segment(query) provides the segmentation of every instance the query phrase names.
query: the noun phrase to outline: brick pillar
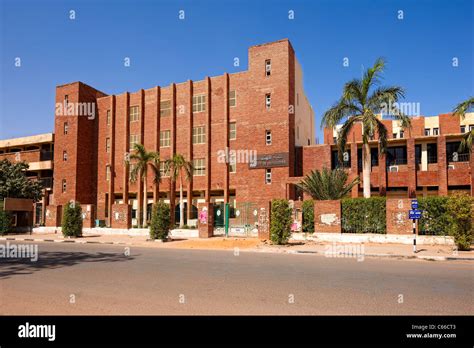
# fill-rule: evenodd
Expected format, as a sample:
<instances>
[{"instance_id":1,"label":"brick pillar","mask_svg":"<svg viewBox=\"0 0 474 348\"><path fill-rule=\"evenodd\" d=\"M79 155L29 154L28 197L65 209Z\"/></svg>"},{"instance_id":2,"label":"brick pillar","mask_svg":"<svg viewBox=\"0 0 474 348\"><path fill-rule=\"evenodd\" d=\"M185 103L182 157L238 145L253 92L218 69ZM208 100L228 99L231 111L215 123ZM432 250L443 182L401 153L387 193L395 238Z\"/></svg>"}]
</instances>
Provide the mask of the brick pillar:
<instances>
[{"instance_id":1,"label":"brick pillar","mask_svg":"<svg viewBox=\"0 0 474 348\"><path fill-rule=\"evenodd\" d=\"M271 201L269 201L267 205L263 207L260 207L258 214L258 238L261 240L269 240L270 238L270 234L271 212Z\"/></svg>"},{"instance_id":2,"label":"brick pillar","mask_svg":"<svg viewBox=\"0 0 474 348\"><path fill-rule=\"evenodd\" d=\"M200 203L198 206L198 224L199 238L208 238L213 236L214 225L214 217L213 204L208 202L204 203Z\"/></svg>"},{"instance_id":3,"label":"brick pillar","mask_svg":"<svg viewBox=\"0 0 474 348\"><path fill-rule=\"evenodd\" d=\"M356 177L358 176L358 163L357 148L357 144L358 143L355 142L351 143L351 174L349 178L349 181L351 181ZM359 191L359 185L355 185L352 189L351 194L352 198L354 198L358 197Z\"/></svg>"},{"instance_id":4,"label":"brick pillar","mask_svg":"<svg viewBox=\"0 0 474 348\"><path fill-rule=\"evenodd\" d=\"M207 148L206 155L206 188L205 199L207 203L211 203L211 145L212 141L211 126L211 108L212 104L211 99L212 95L211 90L211 81L209 77L205 77L206 85L206 93L207 97L206 110L206 135L207 139L206 144Z\"/></svg>"},{"instance_id":5,"label":"brick pillar","mask_svg":"<svg viewBox=\"0 0 474 348\"><path fill-rule=\"evenodd\" d=\"M82 211L83 225L84 228L91 228L95 227L95 215L96 217L95 210L95 206L93 205L85 205L81 206Z\"/></svg>"},{"instance_id":6,"label":"brick pillar","mask_svg":"<svg viewBox=\"0 0 474 348\"><path fill-rule=\"evenodd\" d=\"M188 100L188 104L187 108L188 112L189 127L188 138L188 156L187 160L192 162L193 158L193 144L192 140L193 126L194 126L193 121L192 105L193 87L193 81L189 79L188 84L189 91ZM189 226L189 221L191 217L192 210L193 190L193 176L188 180L187 187L187 208L186 215Z\"/></svg>"},{"instance_id":7,"label":"brick pillar","mask_svg":"<svg viewBox=\"0 0 474 348\"><path fill-rule=\"evenodd\" d=\"M224 85L224 130L225 134L224 135L226 149L230 147L229 134L229 120L230 116L229 105L229 94L230 90L229 83L229 74L225 72L224 76L225 80ZM224 202L229 204L229 193L230 179L229 168L229 164L226 160L225 166L224 179Z\"/></svg>"},{"instance_id":8,"label":"brick pillar","mask_svg":"<svg viewBox=\"0 0 474 348\"><path fill-rule=\"evenodd\" d=\"M113 204L112 209L110 220L111 220L111 227L121 229L131 229L131 205L127 204Z\"/></svg>"},{"instance_id":9,"label":"brick pillar","mask_svg":"<svg viewBox=\"0 0 474 348\"><path fill-rule=\"evenodd\" d=\"M126 92L125 103L125 113L124 117L125 123L124 127L125 131L124 142L124 154L129 153L130 149L129 150L130 144L129 138L130 128L129 115L130 97L129 92ZM124 157L123 176L123 200L124 204L128 204L129 196L129 166L128 162L126 162Z\"/></svg>"},{"instance_id":10,"label":"brick pillar","mask_svg":"<svg viewBox=\"0 0 474 348\"><path fill-rule=\"evenodd\" d=\"M161 94L161 90L158 86L155 88L156 102L156 120L154 145L154 149L153 150L158 153L159 153L160 149L159 145L160 127L161 116L160 113ZM155 205L158 202L159 198L160 187L159 186L159 181L156 181L158 182L153 183L153 201Z\"/></svg>"},{"instance_id":11,"label":"brick pillar","mask_svg":"<svg viewBox=\"0 0 474 348\"><path fill-rule=\"evenodd\" d=\"M314 215L315 233L321 232L328 233L341 233L341 204L340 200L327 200L323 201L317 200L314 203Z\"/></svg>"},{"instance_id":12,"label":"brick pillar","mask_svg":"<svg viewBox=\"0 0 474 348\"><path fill-rule=\"evenodd\" d=\"M416 172L415 149L415 139L411 136L407 141L407 158L408 180L408 197L416 197Z\"/></svg>"},{"instance_id":13,"label":"brick pillar","mask_svg":"<svg viewBox=\"0 0 474 348\"><path fill-rule=\"evenodd\" d=\"M107 204L109 205L106 207L108 214L108 227L110 225L112 206L115 200L115 195L114 197L115 189L115 136L116 114L115 116L116 110L116 100L115 96L111 96L110 115L111 113L110 138L110 152L108 162L109 160L109 167L110 177L108 187L109 198Z\"/></svg>"},{"instance_id":14,"label":"brick pillar","mask_svg":"<svg viewBox=\"0 0 474 348\"><path fill-rule=\"evenodd\" d=\"M175 83L172 83L171 88L171 115L172 119L171 130L171 157L176 153L176 95L176 87ZM175 215L176 193L176 184L170 177L170 203L171 225L174 229L175 221Z\"/></svg>"},{"instance_id":15,"label":"brick pillar","mask_svg":"<svg viewBox=\"0 0 474 348\"><path fill-rule=\"evenodd\" d=\"M387 234L408 234L413 233L412 221L408 217L409 211L411 208L411 199L407 198L401 199L393 198L395 199L387 199L386 204L386 224Z\"/></svg>"},{"instance_id":16,"label":"brick pillar","mask_svg":"<svg viewBox=\"0 0 474 348\"><path fill-rule=\"evenodd\" d=\"M441 196L447 196L448 192L448 172L447 167L446 144L446 136L442 135L437 137L438 166L438 187L439 189L438 194Z\"/></svg>"},{"instance_id":17,"label":"brick pillar","mask_svg":"<svg viewBox=\"0 0 474 348\"><path fill-rule=\"evenodd\" d=\"M378 157L379 180L379 193L382 197L386 195L387 181L386 157L386 155L385 154L381 155L380 147L379 145L378 152L379 156Z\"/></svg>"},{"instance_id":18,"label":"brick pillar","mask_svg":"<svg viewBox=\"0 0 474 348\"><path fill-rule=\"evenodd\" d=\"M50 205L49 204L46 208L45 217L45 226L48 227L57 227L61 226L62 214L62 206Z\"/></svg>"}]
</instances>

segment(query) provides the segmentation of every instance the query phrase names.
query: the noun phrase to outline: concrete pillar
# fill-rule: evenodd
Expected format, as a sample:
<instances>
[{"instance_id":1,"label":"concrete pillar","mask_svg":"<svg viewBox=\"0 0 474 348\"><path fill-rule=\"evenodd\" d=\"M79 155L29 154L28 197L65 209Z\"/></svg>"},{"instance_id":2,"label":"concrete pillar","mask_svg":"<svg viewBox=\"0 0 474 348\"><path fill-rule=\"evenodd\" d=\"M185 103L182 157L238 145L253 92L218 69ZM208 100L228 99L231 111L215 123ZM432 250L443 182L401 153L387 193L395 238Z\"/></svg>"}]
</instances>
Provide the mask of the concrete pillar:
<instances>
[{"instance_id":1,"label":"concrete pillar","mask_svg":"<svg viewBox=\"0 0 474 348\"><path fill-rule=\"evenodd\" d=\"M421 171L427 171L428 169L428 156L427 143L422 143L421 146Z\"/></svg>"}]
</instances>

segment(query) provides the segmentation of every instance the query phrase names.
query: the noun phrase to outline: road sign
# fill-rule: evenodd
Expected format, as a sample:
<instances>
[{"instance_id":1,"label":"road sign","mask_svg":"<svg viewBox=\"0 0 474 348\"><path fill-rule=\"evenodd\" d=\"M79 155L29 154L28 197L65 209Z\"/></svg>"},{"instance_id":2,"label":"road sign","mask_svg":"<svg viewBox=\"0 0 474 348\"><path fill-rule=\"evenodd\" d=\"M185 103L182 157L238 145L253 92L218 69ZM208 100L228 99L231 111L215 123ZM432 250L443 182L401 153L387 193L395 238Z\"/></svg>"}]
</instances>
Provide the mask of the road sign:
<instances>
[{"instance_id":1,"label":"road sign","mask_svg":"<svg viewBox=\"0 0 474 348\"><path fill-rule=\"evenodd\" d=\"M422 215L422 211L420 210L410 210L409 213L409 219L413 219L416 220L420 219Z\"/></svg>"},{"instance_id":2,"label":"road sign","mask_svg":"<svg viewBox=\"0 0 474 348\"><path fill-rule=\"evenodd\" d=\"M414 210L418 209L418 201L415 199L414 198L411 202L411 208Z\"/></svg>"}]
</instances>

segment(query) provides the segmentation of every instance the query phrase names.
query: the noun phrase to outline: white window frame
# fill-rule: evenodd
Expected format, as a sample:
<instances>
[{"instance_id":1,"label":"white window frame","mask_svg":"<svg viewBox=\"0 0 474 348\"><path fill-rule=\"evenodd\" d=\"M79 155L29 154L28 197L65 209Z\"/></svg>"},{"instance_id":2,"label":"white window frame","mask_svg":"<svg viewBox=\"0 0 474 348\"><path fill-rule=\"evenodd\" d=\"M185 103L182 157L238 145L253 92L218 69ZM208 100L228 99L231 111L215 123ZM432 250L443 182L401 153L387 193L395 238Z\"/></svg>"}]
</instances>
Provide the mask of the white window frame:
<instances>
[{"instance_id":1,"label":"white window frame","mask_svg":"<svg viewBox=\"0 0 474 348\"><path fill-rule=\"evenodd\" d=\"M460 127L460 131L461 133L465 133L466 131L466 126L465 125L461 125Z\"/></svg>"},{"instance_id":2,"label":"white window frame","mask_svg":"<svg viewBox=\"0 0 474 348\"><path fill-rule=\"evenodd\" d=\"M265 62L265 76L267 77L271 76L271 59L266 59Z\"/></svg>"},{"instance_id":3,"label":"white window frame","mask_svg":"<svg viewBox=\"0 0 474 348\"><path fill-rule=\"evenodd\" d=\"M237 100L236 102L237 97L236 94L236 90L231 90L229 93L229 107L236 107L237 105Z\"/></svg>"},{"instance_id":4,"label":"white window frame","mask_svg":"<svg viewBox=\"0 0 474 348\"><path fill-rule=\"evenodd\" d=\"M204 158L201 158L197 159L193 159L193 176L205 176L206 174L206 165L205 160Z\"/></svg>"},{"instance_id":5,"label":"white window frame","mask_svg":"<svg viewBox=\"0 0 474 348\"><path fill-rule=\"evenodd\" d=\"M171 146L171 131L169 130L162 130L164 131L160 131L160 148L166 148Z\"/></svg>"},{"instance_id":6,"label":"white window frame","mask_svg":"<svg viewBox=\"0 0 474 348\"><path fill-rule=\"evenodd\" d=\"M195 126L197 127L193 127L192 141L193 145L196 144L205 144L206 142L206 127L204 126Z\"/></svg>"},{"instance_id":7,"label":"white window frame","mask_svg":"<svg viewBox=\"0 0 474 348\"><path fill-rule=\"evenodd\" d=\"M267 93L266 95L265 93L265 106L268 111L271 107L271 93Z\"/></svg>"},{"instance_id":8,"label":"white window frame","mask_svg":"<svg viewBox=\"0 0 474 348\"><path fill-rule=\"evenodd\" d=\"M272 175L271 168L266 168L265 171L265 184L271 184L272 182Z\"/></svg>"},{"instance_id":9,"label":"white window frame","mask_svg":"<svg viewBox=\"0 0 474 348\"><path fill-rule=\"evenodd\" d=\"M139 106L137 105L133 105L135 106L130 106L129 110L129 114L130 122L135 122L139 121L140 117L140 113Z\"/></svg>"},{"instance_id":10,"label":"white window frame","mask_svg":"<svg viewBox=\"0 0 474 348\"><path fill-rule=\"evenodd\" d=\"M474 129L474 125L469 125L469 131L472 131Z\"/></svg>"},{"instance_id":11,"label":"white window frame","mask_svg":"<svg viewBox=\"0 0 474 348\"><path fill-rule=\"evenodd\" d=\"M66 179L62 179L62 193L66 193L67 187L67 183Z\"/></svg>"},{"instance_id":12,"label":"white window frame","mask_svg":"<svg viewBox=\"0 0 474 348\"><path fill-rule=\"evenodd\" d=\"M161 100L160 103L160 117L166 117L171 115L171 100ZM164 104L169 105L165 108L163 108L163 106Z\"/></svg>"},{"instance_id":13,"label":"white window frame","mask_svg":"<svg viewBox=\"0 0 474 348\"><path fill-rule=\"evenodd\" d=\"M272 145L272 134L271 130L266 130L265 133L265 141L266 145Z\"/></svg>"},{"instance_id":14,"label":"white window frame","mask_svg":"<svg viewBox=\"0 0 474 348\"><path fill-rule=\"evenodd\" d=\"M230 122L229 125L229 140L236 140L237 135L237 131L236 122Z\"/></svg>"},{"instance_id":15,"label":"white window frame","mask_svg":"<svg viewBox=\"0 0 474 348\"><path fill-rule=\"evenodd\" d=\"M111 146L110 142L110 138L108 137L104 140L106 140L106 153L110 153Z\"/></svg>"},{"instance_id":16,"label":"white window frame","mask_svg":"<svg viewBox=\"0 0 474 348\"><path fill-rule=\"evenodd\" d=\"M439 129L440 128L437 127L433 128L433 135L437 136L438 134L439 136Z\"/></svg>"},{"instance_id":17,"label":"white window frame","mask_svg":"<svg viewBox=\"0 0 474 348\"><path fill-rule=\"evenodd\" d=\"M164 161L160 161L160 169L159 167L160 172L160 176L163 177L169 177L170 175L169 170L167 171L165 170L166 164L166 162Z\"/></svg>"},{"instance_id":18,"label":"white window frame","mask_svg":"<svg viewBox=\"0 0 474 348\"><path fill-rule=\"evenodd\" d=\"M192 101L192 111L193 113L197 113L206 111L206 94L197 94L199 95L194 95Z\"/></svg>"},{"instance_id":19,"label":"white window frame","mask_svg":"<svg viewBox=\"0 0 474 348\"><path fill-rule=\"evenodd\" d=\"M425 128L424 131L424 135L426 136L430 136L431 134L431 129L429 128Z\"/></svg>"},{"instance_id":20,"label":"white window frame","mask_svg":"<svg viewBox=\"0 0 474 348\"><path fill-rule=\"evenodd\" d=\"M111 122L111 111L109 108L106 113L106 125L109 126L110 126Z\"/></svg>"},{"instance_id":21,"label":"white window frame","mask_svg":"<svg viewBox=\"0 0 474 348\"><path fill-rule=\"evenodd\" d=\"M63 130L64 135L67 135L68 133L69 126L67 120L65 123L64 121Z\"/></svg>"},{"instance_id":22,"label":"white window frame","mask_svg":"<svg viewBox=\"0 0 474 348\"><path fill-rule=\"evenodd\" d=\"M63 151L63 161L68 161L68 156L67 151Z\"/></svg>"},{"instance_id":23,"label":"white window frame","mask_svg":"<svg viewBox=\"0 0 474 348\"><path fill-rule=\"evenodd\" d=\"M110 181L110 176L111 170L110 172L110 167L108 164L106 167L106 181Z\"/></svg>"},{"instance_id":24,"label":"white window frame","mask_svg":"<svg viewBox=\"0 0 474 348\"><path fill-rule=\"evenodd\" d=\"M131 134L130 136L129 145L129 149L132 150L134 149L134 145L140 143L140 136L137 134Z\"/></svg>"}]
</instances>

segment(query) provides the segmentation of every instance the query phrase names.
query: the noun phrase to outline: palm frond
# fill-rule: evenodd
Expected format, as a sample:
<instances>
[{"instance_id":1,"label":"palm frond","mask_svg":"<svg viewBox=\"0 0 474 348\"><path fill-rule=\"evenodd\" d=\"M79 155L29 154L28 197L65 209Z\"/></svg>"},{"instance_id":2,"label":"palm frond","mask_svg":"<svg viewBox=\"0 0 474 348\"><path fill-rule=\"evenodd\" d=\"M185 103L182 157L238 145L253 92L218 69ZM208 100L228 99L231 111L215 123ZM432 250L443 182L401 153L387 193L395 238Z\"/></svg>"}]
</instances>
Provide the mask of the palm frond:
<instances>
[{"instance_id":1,"label":"palm frond","mask_svg":"<svg viewBox=\"0 0 474 348\"><path fill-rule=\"evenodd\" d=\"M474 129L469 131L464 134L460 144L459 149L458 151L462 153L466 151L466 150L470 153L472 154L472 149L474 138Z\"/></svg>"},{"instance_id":2,"label":"palm frond","mask_svg":"<svg viewBox=\"0 0 474 348\"><path fill-rule=\"evenodd\" d=\"M324 114L322 118L321 124L321 128L325 127L332 129L347 117L363 113L362 112L362 109L353 103L347 101L342 98L328 110Z\"/></svg>"},{"instance_id":3,"label":"palm frond","mask_svg":"<svg viewBox=\"0 0 474 348\"><path fill-rule=\"evenodd\" d=\"M453 110L453 115L458 116L460 116L463 120L465 116L465 115L472 106L474 106L474 97L470 97L470 98L458 104Z\"/></svg>"},{"instance_id":4,"label":"palm frond","mask_svg":"<svg viewBox=\"0 0 474 348\"><path fill-rule=\"evenodd\" d=\"M339 161L343 162L342 161L342 155L344 152L346 147L347 141L348 136L355 123L359 122L363 119L362 118L361 116L353 116L348 118L348 119L343 125L340 130L337 138L338 152Z\"/></svg>"},{"instance_id":5,"label":"palm frond","mask_svg":"<svg viewBox=\"0 0 474 348\"><path fill-rule=\"evenodd\" d=\"M377 88L370 96L367 101L368 106L375 114L379 113L399 100L405 97L405 92L403 88L398 86L383 86Z\"/></svg>"},{"instance_id":6,"label":"palm frond","mask_svg":"<svg viewBox=\"0 0 474 348\"><path fill-rule=\"evenodd\" d=\"M371 87L379 84L381 73L383 72L385 65L385 60L381 57L376 60L373 66L365 71L361 84L362 91L362 95L367 96Z\"/></svg>"}]
</instances>

